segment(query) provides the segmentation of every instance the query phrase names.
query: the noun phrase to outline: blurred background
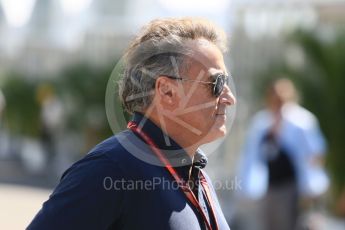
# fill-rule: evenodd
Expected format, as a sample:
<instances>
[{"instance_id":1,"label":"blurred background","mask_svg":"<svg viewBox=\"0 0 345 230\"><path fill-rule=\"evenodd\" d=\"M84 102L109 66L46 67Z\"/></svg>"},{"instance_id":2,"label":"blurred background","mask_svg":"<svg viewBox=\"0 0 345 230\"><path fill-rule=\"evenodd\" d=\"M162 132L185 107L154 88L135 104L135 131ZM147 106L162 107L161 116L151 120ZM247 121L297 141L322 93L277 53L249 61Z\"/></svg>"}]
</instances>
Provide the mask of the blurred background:
<instances>
[{"instance_id":1,"label":"blurred background","mask_svg":"<svg viewBox=\"0 0 345 230\"><path fill-rule=\"evenodd\" d=\"M314 223L314 229L345 229L345 122L345 89L345 22L345 0L306 0L302 1L274 0L187 0L145 0L130 0L126 1L112 0L0 0L0 229L24 229L29 223L58 182L63 171L88 152L90 148L103 139L113 134L109 126L105 112L105 92L107 83L113 69L128 43L142 25L157 17L198 16L207 18L224 28L230 39L229 51L226 57L226 63L234 78L238 103L235 121L229 134L221 146L210 157L207 171L215 181L235 181L238 175L238 165L249 122L254 112L263 107L263 95L266 82L279 74L284 74L292 79L300 92L303 106L316 115L328 144L328 149L325 159L325 166L331 182L328 190L322 197L322 204L308 209L305 219ZM257 230L255 205L247 202L238 202L234 186L217 190L225 215L232 229Z\"/></svg>"}]
</instances>

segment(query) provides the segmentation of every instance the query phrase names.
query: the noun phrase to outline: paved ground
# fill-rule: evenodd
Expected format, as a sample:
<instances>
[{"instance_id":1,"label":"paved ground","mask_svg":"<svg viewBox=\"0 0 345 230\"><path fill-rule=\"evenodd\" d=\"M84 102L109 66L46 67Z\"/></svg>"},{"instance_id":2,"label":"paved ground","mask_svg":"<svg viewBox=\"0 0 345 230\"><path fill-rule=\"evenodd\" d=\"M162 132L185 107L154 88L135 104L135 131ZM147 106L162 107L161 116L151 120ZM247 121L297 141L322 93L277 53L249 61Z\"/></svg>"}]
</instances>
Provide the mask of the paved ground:
<instances>
[{"instance_id":1,"label":"paved ground","mask_svg":"<svg viewBox=\"0 0 345 230\"><path fill-rule=\"evenodd\" d=\"M40 208L42 203L47 200L51 190L47 189L43 189L26 186L15 185L5 184L0 184L0 229L5 230L23 230L30 222L34 216Z\"/></svg>"},{"instance_id":2,"label":"paved ground","mask_svg":"<svg viewBox=\"0 0 345 230\"><path fill-rule=\"evenodd\" d=\"M53 188L59 179L53 176L46 169L44 172L33 174L28 171L23 166L20 161L14 159L10 160L0 160L0 230L23 230L27 226L38 211L45 200L47 200Z\"/></svg>"}]
</instances>

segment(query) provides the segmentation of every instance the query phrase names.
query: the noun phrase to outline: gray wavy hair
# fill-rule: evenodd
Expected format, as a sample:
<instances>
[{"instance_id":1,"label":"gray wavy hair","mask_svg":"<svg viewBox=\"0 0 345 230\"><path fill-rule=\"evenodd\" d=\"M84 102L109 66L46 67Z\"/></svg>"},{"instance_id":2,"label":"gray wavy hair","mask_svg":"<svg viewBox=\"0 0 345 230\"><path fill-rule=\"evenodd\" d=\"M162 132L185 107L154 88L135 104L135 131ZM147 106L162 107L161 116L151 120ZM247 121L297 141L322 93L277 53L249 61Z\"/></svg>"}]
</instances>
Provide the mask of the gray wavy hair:
<instances>
[{"instance_id":1,"label":"gray wavy hair","mask_svg":"<svg viewBox=\"0 0 345 230\"><path fill-rule=\"evenodd\" d=\"M136 111L140 112L144 112L151 103L154 95L155 82L158 76L163 75L176 75L185 73L191 64L188 58L193 51L186 45L186 41L202 38L214 43L223 53L226 51L226 37L224 31L220 29L213 24L206 20L197 18L170 18L168 19L160 19L154 20L147 24L135 38L129 46L125 53L124 60L124 70L123 75L119 82L119 95L124 108L131 114Z\"/></svg>"}]
</instances>

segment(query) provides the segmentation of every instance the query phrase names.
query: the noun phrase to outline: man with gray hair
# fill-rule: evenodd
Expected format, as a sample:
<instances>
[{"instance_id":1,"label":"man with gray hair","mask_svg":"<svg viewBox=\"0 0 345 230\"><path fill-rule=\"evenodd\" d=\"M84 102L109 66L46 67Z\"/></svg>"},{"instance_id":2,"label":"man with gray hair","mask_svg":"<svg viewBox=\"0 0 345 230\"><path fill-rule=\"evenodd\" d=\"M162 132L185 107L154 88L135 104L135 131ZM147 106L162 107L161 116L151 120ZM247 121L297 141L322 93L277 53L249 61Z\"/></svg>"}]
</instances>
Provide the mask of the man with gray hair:
<instances>
[{"instance_id":1,"label":"man with gray hair","mask_svg":"<svg viewBox=\"0 0 345 230\"><path fill-rule=\"evenodd\" d=\"M199 148L200 145L214 141L226 134L226 107L236 103L227 83L228 78L223 56L226 45L224 32L205 20L190 18L154 20L144 27L127 49L124 60L124 71L119 86L119 92L124 108L134 116L128 124L128 129L106 140L94 148L81 160L76 163L63 174L61 181L27 229L174 229L178 230L221 229L229 229L217 199L212 183L203 169L208 161Z\"/></svg>"}]
</instances>

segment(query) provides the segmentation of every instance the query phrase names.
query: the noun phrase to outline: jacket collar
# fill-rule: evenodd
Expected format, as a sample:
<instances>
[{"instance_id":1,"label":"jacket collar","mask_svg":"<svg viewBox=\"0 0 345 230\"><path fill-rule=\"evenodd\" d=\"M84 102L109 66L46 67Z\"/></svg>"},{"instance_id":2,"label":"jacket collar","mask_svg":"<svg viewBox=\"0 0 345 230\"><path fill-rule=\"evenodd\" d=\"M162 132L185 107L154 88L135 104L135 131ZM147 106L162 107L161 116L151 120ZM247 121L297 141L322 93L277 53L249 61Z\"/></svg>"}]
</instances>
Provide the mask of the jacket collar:
<instances>
[{"instance_id":1,"label":"jacket collar","mask_svg":"<svg viewBox=\"0 0 345 230\"><path fill-rule=\"evenodd\" d=\"M174 162L173 166L190 166L192 165L201 169L205 167L207 163L207 158L203 152L198 148L194 156L194 163L191 158L184 149L165 133L153 122L148 118L139 112L135 112L132 120L141 128L144 133L149 136L163 153L169 161L173 161Z\"/></svg>"}]
</instances>

